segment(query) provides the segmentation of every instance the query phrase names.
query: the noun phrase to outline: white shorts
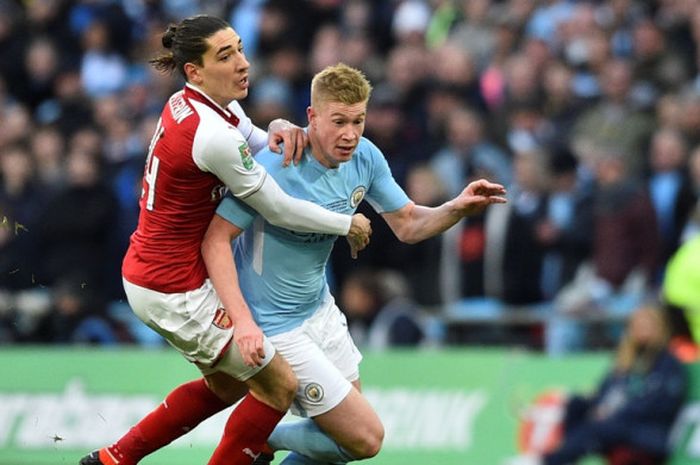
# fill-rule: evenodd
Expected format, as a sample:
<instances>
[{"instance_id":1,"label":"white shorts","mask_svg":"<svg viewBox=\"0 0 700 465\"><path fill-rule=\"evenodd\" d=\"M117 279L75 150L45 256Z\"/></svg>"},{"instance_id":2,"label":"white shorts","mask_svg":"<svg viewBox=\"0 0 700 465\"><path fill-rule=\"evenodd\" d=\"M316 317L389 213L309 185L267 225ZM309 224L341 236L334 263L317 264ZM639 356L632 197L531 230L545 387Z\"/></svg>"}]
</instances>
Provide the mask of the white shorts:
<instances>
[{"instance_id":1,"label":"white shorts","mask_svg":"<svg viewBox=\"0 0 700 465\"><path fill-rule=\"evenodd\" d=\"M328 295L317 311L299 327L287 332L269 337L273 345L291 366L299 381L299 387L296 398L290 410L295 414L304 417L314 417L326 412L337 406L348 394L352 387L351 383L359 378L359 366L362 356L349 334L346 317L337 307L332 296Z\"/></svg>"},{"instance_id":2,"label":"white shorts","mask_svg":"<svg viewBox=\"0 0 700 465\"><path fill-rule=\"evenodd\" d=\"M204 376L218 371L226 373L241 381L245 381L261 370L272 358L275 352L274 347L268 339L264 337L265 358L261 367L250 367L245 365L236 345L232 343L233 327L210 281L208 278L200 288L182 293L162 293L136 285L123 278L123 283L129 304L134 312L144 323L163 337L187 359L196 364Z\"/></svg>"}]
</instances>

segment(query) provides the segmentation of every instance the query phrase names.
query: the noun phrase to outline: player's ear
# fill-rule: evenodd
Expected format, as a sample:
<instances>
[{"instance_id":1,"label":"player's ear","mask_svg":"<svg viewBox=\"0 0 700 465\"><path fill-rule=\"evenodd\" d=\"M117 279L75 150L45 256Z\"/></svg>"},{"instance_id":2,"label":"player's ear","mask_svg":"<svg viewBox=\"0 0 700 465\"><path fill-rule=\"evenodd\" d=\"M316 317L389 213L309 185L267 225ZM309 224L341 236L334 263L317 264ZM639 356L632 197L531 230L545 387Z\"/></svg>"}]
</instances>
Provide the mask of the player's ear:
<instances>
[{"instance_id":1,"label":"player's ear","mask_svg":"<svg viewBox=\"0 0 700 465\"><path fill-rule=\"evenodd\" d=\"M200 72L200 68L193 63L189 62L184 64L184 68L185 76L187 77L187 81L193 83L191 84L200 85L202 81L201 73Z\"/></svg>"},{"instance_id":2,"label":"player's ear","mask_svg":"<svg viewBox=\"0 0 700 465\"><path fill-rule=\"evenodd\" d=\"M306 112L309 125L312 126L314 123L316 115L314 108L312 106L308 106Z\"/></svg>"}]
</instances>

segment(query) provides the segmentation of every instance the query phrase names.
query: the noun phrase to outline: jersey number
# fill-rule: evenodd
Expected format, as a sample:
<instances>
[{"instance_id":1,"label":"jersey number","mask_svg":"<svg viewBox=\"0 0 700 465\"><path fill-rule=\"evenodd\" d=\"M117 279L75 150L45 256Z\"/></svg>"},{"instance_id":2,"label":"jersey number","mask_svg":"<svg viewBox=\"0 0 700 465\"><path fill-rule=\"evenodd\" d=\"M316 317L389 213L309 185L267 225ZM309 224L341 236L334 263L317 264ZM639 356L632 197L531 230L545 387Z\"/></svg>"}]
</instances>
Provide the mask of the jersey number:
<instances>
[{"instance_id":1,"label":"jersey number","mask_svg":"<svg viewBox=\"0 0 700 465\"><path fill-rule=\"evenodd\" d=\"M154 210L156 180L158 171L159 161L158 157L154 155L155 147L158 141L162 136L164 129L161 123L161 119L159 118L155 132L151 140L145 166L144 180L148 186L147 193L146 210ZM142 198L144 194L142 190Z\"/></svg>"}]
</instances>

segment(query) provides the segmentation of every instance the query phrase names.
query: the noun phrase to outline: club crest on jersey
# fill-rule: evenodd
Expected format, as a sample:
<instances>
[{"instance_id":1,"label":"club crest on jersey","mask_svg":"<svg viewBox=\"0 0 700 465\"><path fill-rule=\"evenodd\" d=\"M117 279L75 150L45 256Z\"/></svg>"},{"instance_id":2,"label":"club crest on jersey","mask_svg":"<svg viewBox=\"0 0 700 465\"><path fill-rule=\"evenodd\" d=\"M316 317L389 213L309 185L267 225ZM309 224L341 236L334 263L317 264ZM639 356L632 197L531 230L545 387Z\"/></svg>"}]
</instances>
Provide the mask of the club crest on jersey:
<instances>
[{"instance_id":1,"label":"club crest on jersey","mask_svg":"<svg viewBox=\"0 0 700 465\"><path fill-rule=\"evenodd\" d=\"M323 399L324 395L324 391L321 385L317 383L311 383L306 386L304 390L304 394L307 399L308 400L313 403L319 403Z\"/></svg>"},{"instance_id":2,"label":"club crest on jersey","mask_svg":"<svg viewBox=\"0 0 700 465\"><path fill-rule=\"evenodd\" d=\"M218 308L215 313L213 321L213 325L220 329L225 330L232 328L232 322L226 312L224 308Z\"/></svg>"},{"instance_id":3,"label":"club crest on jersey","mask_svg":"<svg viewBox=\"0 0 700 465\"><path fill-rule=\"evenodd\" d=\"M247 170L251 170L253 167L253 160L251 151L247 143L242 143L238 148L242 161L243 165Z\"/></svg>"},{"instance_id":4,"label":"club crest on jersey","mask_svg":"<svg viewBox=\"0 0 700 465\"><path fill-rule=\"evenodd\" d=\"M363 199L365 195L367 189L363 186L357 186L353 191L350 197L350 205L352 208L356 208Z\"/></svg>"}]
</instances>

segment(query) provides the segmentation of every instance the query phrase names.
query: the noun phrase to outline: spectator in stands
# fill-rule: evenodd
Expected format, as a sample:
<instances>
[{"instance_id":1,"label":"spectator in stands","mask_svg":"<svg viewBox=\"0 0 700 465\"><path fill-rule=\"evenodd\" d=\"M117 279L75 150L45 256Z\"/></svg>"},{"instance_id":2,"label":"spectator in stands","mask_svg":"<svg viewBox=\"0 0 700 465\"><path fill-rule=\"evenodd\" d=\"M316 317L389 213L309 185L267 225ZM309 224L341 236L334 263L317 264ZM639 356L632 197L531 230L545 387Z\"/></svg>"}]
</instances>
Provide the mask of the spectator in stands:
<instances>
[{"instance_id":1,"label":"spectator in stands","mask_svg":"<svg viewBox=\"0 0 700 465\"><path fill-rule=\"evenodd\" d=\"M66 185L48 201L41 214L41 223L37 231L43 271L38 278L41 283L51 285L68 272L78 273L83 282L100 295L104 296L108 290L120 285L119 274L119 260L114 249L114 233L117 229L116 221L118 209L118 203L111 190L105 184L101 175L102 163L98 154L74 150L68 154L66 162L67 174Z\"/></svg>"},{"instance_id":2,"label":"spectator in stands","mask_svg":"<svg viewBox=\"0 0 700 465\"><path fill-rule=\"evenodd\" d=\"M513 177L511 160L507 153L500 148L487 137L484 118L476 110L460 105L447 114L446 133L444 143L428 162L449 195L456 195L461 191L461 187L471 181L483 177L510 186ZM449 302L465 297L483 296L484 292L483 287L483 265L485 237L483 215L478 215L464 220L454 228L444 234L443 272L441 278L443 286L443 298Z\"/></svg>"},{"instance_id":3,"label":"spectator in stands","mask_svg":"<svg viewBox=\"0 0 700 465\"><path fill-rule=\"evenodd\" d=\"M550 182L547 197L546 216L536 227L535 233L539 244L545 249L542 273L542 290L545 298L550 301L560 289L573 279L578 268L590 256L591 240L593 229L593 188L578 175L578 161L569 150L561 149L550 154L549 161Z\"/></svg>"},{"instance_id":4,"label":"spectator in stands","mask_svg":"<svg viewBox=\"0 0 700 465\"><path fill-rule=\"evenodd\" d=\"M487 295L501 299L505 303L519 305L539 303L543 300L541 277L544 249L537 239L537 228L547 215L546 189L548 184L547 155L543 152L534 150L517 153L514 160L514 183L509 189L510 203L498 212L488 212L486 219L486 255L484 264L485 290Z\"/></svg>"},{"instance_id":5,"label":"spectator in stands","mask_svg":"<svg viewBox=\"0 0 700 465\"><path fill-rule=\"evenodd\" d=\"M570 68L560 61L552 60L545 68L543 74L543 84L545 97L542 108L544 118L548 121L552 128L552 138L554 149L568 147L571 132L574 124L583 107L581 99L574 94L573 84L574 74Z\"/></svg>"},{"instance_id":6,"label":"spectator in stands","mask_svg":"<svg viewBox=\"0 0 700 465\"><path fill-rule=\"evenodd\" d=\"M680 93L682 100L682 107L680 128L689 143L690 147L697 147L700 143L700 72L694 84L694 89ZM700 13L698 13L698 17L700 17ZM700 6L698 10L700 12Z\"/></svg>"},{"instance_id":7,"label":"spectator in stands","mask_svg":"<svg viewBox=\"0 0 700 465\"><path fill-rule=\"evenodd\" d=\"M686 168L688 165L686 144L680 132L672 128L661 128L656 130L653 136L649 153L649 159L650 173L647 181L662 244L661 256L662 264L666 262L679 246L682 232L696 201L696 195Z\"/></svg>"},{"instance_id":8,"label":"spectator in stands","mask_svg":"<svg viewBox=\"0 0 700 465\"><path fill-rule=\"evenodd\" d=\"M340 307L347 317L350 333L359 346L371 349L383 349L394 346L416 346L426 338L420 311L409 295L407 283L399 273L386 271L373 271L365 269L353 272L346 280L340 299Z\"/></svg>"},{"instance_id":9,"label":"spectator in stands","mask_svg":"<svg viewBox=\"0 0 700 465\"><path fill-rule=\"evenodd\" d=\"M645 98L651 102L663 93L680 89L689 76L688 70L682 56L674 49L668 47L668 42L659 25L650 18L639 20L634 26L632 36L633 40L632 55L634 74L639 82L637 86L637 93L643 93Z\"/></svg>"},{"instance_id":10,"label":"spectator in stands","mask_svg":"<svg viewBox=\"0 0 700 465\"><path fill-rule=\"evenodd\" d=\"M446 142L430 160L430 165L445 186L449 196L457 195L469 181L482 177L487 178L506 185L510 185L512 170L510 160L504 151L488 140L485 134L483 117L477 112L461 105L447 115Z\"/></svg>"},{"instance_id":11,"label":"spectator in stands","mask_svg":"<svg viewBox=\"0 0 700 465\"><path fill-rule=\"evenodd\" d=\"M28 338L27 342L40 343L90 344L111 345L120 341L114 323L105 315L103 303L94 290L83 282L79 276L64 276L53 286L53 307L38 320L35 329Z\"/></svg>"},{"instance_id":12,"label":"spectator in stands","mask_svg":"<svg viewBox=\"0 0 700 465\"><path fill-rule=\"evenodd\" d=\"M43 189L47 191L53 191L62 186L65 180L64 165L64 154L66 150L66 140L56 127L50 126L42 126L35 129L29 142L35 166L35 182Z\"/></svg>"},{"instance_id":13,"label":"spectator in stands","mask_svg":"<svg viewBox=\"0 0 700 465\"><path fill-rule=\"evenodd\" d=\"M651 291L652 278L659 262L660 241L653 208L647 190L627 175L627 165L622 155L612 150L601 150L596 165L596 191L593 203L593 219L592 254L590 263L581 266L572 282L558 293L554 302L557 315L549 324L548 335L548 348L551 353L559 353L584 347L584 331L578 319L597 312L617 318L623 318L639 306ZM605 325L611 329L611 340L617 339L615 325ZM596 333L602 336L606 331Z\"/></svg>"},{"instance_id":14,"label":"spectator in stands","mask_svg":"<svg viewBox=\"0 0 700 465\"><path fill-rule=\"evenodd\" d=\"M696 196L700 198L700 145L693 147L693 148L688 162L692 187Z\"/></svg>"},{"instance_id":15,"label":"spectator in stands","mask_svg":"<svg viewBox=\"0 0 700 465\"><path fill-rule=\"evenodd\" d=\"M676 416L684 402L687 388L687 376L684 366L668 349L669 328L662 312L654 306L644 305L632 314L617 350L613 367L608 372L591 396L572 395L566 403L564 419L564 435L560 445L542 457L524 456L509 461L508 465L562 465L574 463L588 455L630 455L643 462L632 462L655 464L661 463L668 453L669 434Z\"/></svg>"},{"instance_id":16,"label":"spectator in stands","mask_svg":"<svg viewBox=\"0 0 700 465\"><path fill-rule=\"evenodd\" d=\"M614 58L604 65L601 76L601 84L604 98L594 107L579 116L576 122L573 133L575 151L586 158L594 156L597 148L602 146L614 148L617 152L624 155L624 160L627 166L626 176L641 178L644 169L645 161L643 154L651 134L653 122L650 116L637 109L631 99L631 91L633 80L631 65L625 61Z\"/></svg>"},{"instance_id":17,"label":"spectator in stands","mask_svg":"<svg viewBox=\"0 0 700 465\"><path fill-rule=\"evenodd\" d=\"M43 203L43 197L35 182L35 173L33 160L27 146L17 144L0 149L0 289L20 290L33 286L32 274L37 272L32 268L37 264L32 258L36 251L32 236L35 227L41 219L40 210Z\"/></svg>"}]
</instances>

